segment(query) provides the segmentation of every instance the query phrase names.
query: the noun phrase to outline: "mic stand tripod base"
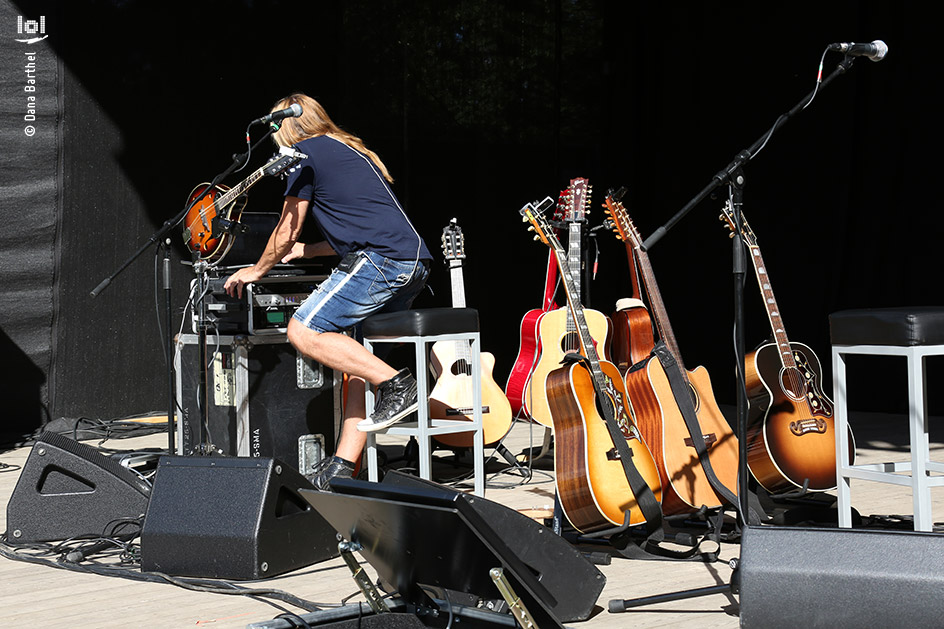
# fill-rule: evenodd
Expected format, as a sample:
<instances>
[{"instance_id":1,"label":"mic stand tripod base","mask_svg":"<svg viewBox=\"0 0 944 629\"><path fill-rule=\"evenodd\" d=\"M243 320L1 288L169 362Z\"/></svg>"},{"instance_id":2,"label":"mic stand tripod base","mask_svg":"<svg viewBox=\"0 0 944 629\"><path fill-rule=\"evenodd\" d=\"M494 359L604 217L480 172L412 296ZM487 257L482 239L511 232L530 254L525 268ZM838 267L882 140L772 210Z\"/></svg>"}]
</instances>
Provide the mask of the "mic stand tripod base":
<instances>
[{"instance_id":1,"label":"mic stand tripod base","mask_svg":"<svg viewBox=\"0 0 944 629\"><path fill-rule=\"evenodd\" d=\"M622 600L618 599L611 600L608 605L608 612L613 613L621 613L633 608L655 604L716 594L723 594L729 592L739 594L739 574L738 570L739 560L735 558L729 561L729 565L732 569L730 583L726 584L662 594L653 596Z\"/></svg>"}]
</instances>

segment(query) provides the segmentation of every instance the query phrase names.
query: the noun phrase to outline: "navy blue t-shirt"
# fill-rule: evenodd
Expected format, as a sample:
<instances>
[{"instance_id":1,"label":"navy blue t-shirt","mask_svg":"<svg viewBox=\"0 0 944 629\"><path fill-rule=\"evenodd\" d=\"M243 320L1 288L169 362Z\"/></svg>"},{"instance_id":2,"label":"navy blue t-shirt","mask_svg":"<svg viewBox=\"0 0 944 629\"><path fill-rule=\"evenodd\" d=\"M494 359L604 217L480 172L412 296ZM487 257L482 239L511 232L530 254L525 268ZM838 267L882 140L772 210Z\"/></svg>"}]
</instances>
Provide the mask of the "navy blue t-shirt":
<instances>
[{"instance_id":1,"label":"navy blue t-shirt","mask_svg":"<svg viewBox=\"0 0 944 629\"><path fill-rule=\"evenodd\" d=\"M308 156L289 170L285 195L310 201L310 212L328 243L342 257L350 251L365 250L375 251L386 257L399 260L432 260L431 256L425 244L407 217L386 181L369 157L342 142L328 136L317 136L302 141L295 145L296 150Z\"/></svg>"}]
</instances>

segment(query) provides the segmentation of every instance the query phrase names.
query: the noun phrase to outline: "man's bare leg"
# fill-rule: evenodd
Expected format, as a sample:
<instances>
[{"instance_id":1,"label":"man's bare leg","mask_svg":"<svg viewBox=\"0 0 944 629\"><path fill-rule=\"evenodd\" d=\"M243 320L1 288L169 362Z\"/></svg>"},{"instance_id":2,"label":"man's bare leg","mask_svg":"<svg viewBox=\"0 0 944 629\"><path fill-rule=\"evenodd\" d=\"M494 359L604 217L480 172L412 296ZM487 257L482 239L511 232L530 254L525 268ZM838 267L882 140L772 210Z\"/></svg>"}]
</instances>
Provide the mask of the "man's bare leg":
<instances>
[{"instance_id":1,"label":"man's bare leg","mask_svg":"<svg viewBox=\"0 0 944 629\"><path fill-rule=\"evenodd\" d=\"M374 385L378 385L396 375L397 371L365 348L361 343L344 334L328 332L321 333L311 330L292 318L288 327L288 338L292 345L303 354L325 366L361 378Z\"/></svg>"}]
</instances>

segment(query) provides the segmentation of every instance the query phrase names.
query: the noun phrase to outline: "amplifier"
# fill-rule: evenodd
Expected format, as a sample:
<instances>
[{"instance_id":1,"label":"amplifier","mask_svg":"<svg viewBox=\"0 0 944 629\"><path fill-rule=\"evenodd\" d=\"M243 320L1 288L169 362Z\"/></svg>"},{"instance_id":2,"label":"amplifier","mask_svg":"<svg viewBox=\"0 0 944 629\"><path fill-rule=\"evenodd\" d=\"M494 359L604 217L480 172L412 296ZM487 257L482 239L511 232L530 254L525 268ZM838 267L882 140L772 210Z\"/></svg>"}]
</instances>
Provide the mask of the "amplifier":
<instances>
[{"instance_id":1,"label":"amplifier","mask_svg":"<svg viewBox=\"0 0 944 629\"><path fill-rule=\"evenodd\" d=\"M304 275L276 272L246 286L241 299L228 296L223 289L227 275L209 280L205 299L205 315L213 333L229 335L236 334L284 334L294 312L313 290L326 278L327 274ZM194 305L192 315L192 332L198 333L198 306ZM191 284L191 293L196 294L198 281L194 279Z\"/></svg>"}]
</instances>

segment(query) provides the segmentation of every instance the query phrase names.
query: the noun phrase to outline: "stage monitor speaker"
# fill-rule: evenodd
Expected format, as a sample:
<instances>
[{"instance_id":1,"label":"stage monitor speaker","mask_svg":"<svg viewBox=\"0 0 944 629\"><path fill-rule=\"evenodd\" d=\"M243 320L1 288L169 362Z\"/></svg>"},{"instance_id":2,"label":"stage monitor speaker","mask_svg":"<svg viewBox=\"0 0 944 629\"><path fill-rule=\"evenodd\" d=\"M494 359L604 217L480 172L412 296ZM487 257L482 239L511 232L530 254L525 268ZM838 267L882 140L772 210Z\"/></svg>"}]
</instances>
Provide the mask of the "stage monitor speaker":
<instances>
[{"instance_id":1,"label":"stage monitor speaker","mask_svg":"<svg viewBox=\"0 0 944 629\"><path fill-rule=\"evenodd\" d=\"M267 578L338 556L336 531L297 493L299 488L312 488L311 484L291 467L274 458L165 456L160 458L141 536L141 562L143 571L183 576L244 580Z\"/></svg>"},{"instance_id":2,"label":"stage monitor speaker","mask_svg":"<svg viewBox=\"0 0 944 629\"><path fill-rule=\"evenodd\" d=\"M553 596L554 602L548 607L561 622L585 621L590 616L606 582L605 576L581 553L565 540L529 517L493 501L473 496L415 476L388 470L382 484L406 488L430 488L455 494L461 499L467 502L498 535L518 558L536 575L538 580Z\"/></svg>"},{"instance_id":3,"label":"stage monitor speaker","mask_svg":"<svg viewBox=\"0 0 944 629\"><path fill-rule=\"evenodd\" d=\"M944 536L926 533L839 529L816 529L761 526L745 528L742 536L740 566L740 618L742 627L761 627L765 629L803 627L855 628L868 627L940 627L944 616Z\"/></svg>"},{"instance_id":4,"label":"stage monitor speaker","mask_svg":"<svg viewBox=\"0 0 944 629\"><path fill-rule=\"evenodd\" d=\"M89 446L55 433L46 432L39 437L28 457L7 506L7 530L9 543L21 543L60 540L74 537L111 535L111 525L123 519L143 517L148 506L150 486L134 472Z\"/></svg>"}]
</instances>

